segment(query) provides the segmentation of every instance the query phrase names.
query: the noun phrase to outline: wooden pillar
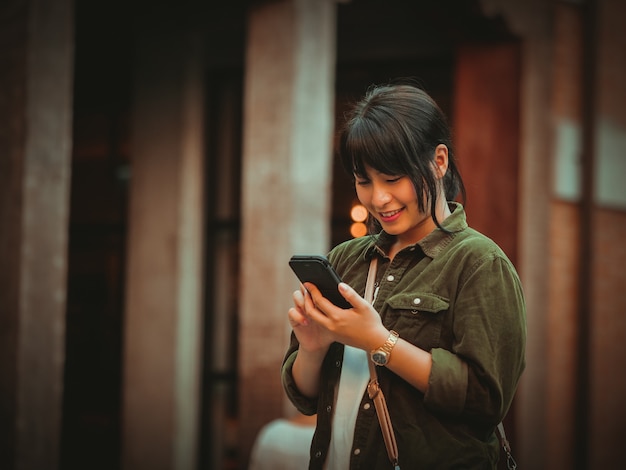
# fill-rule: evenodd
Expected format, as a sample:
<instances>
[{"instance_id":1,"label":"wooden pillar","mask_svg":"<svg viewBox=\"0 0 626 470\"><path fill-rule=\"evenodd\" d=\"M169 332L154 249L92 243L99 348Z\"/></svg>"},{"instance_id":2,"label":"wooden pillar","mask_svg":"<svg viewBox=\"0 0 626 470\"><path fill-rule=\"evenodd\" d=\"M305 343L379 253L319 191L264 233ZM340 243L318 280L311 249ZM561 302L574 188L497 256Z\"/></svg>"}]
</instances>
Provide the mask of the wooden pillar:
<instances>
[{"instance_id":1,"label":"wooden pillar","mask_svg":"<svg viewBox=\"0 0 626 470\"><path fill-rule=\"evenodd\" d=\"M187 470L196 469L200 409L199 404L203 272L202 265L204 212L203 191L203 95L202 52L196 37L157 27L158 21L150 31L141 31L134 72L135 80L132 126L131 177L124 352L122 463L124 469Z\"/></svg>"},{"instance_id":2,"label":"wooden pillar","mask_svg":"<svg viewBox=\"0 0 626 470\"><path fill-rule=\"evenodd\" d=\"M519 104L520 48L517 42L495 45L471 45L460 47L457 52L455 94L455 127L456 150L467 193L467 212L469 225L495 240L515 265L519 267L518 259L519 187ZM514 400L504 422L509 441L517 442L516 422L517 400Z\"/></svg>"},{"instance_id":3,"label":"wooden pillar","mask_svg":"<svg viewBox=\"0 0 626 470\"><path fill-rule=\"evenodd\" d=\"M519 167L519 82L520 69L519 45L513 42L508 44L488 45L472 45L460 47L457 53L455 95L455 128L456 150L459 156L459 163L466 187L468 221L470 225L496 241L513 263L517 265L519 209L518 205L519 195L518 183Z\"/></svg>"},{"instance_id":4,"label":"wooden pillar","mask_svg":"<svg viewBox=\"0 0 626 470\"><path fill-rule=\"evenodd\" d=\"M531 468L542 468L546 460L550 438L547 428L547 386L549 379L549 372L547 367L549 322L546 313L549 304L550 290L549 268L550 252L550 233L552 183L551 179L553 130L551 110L552 88L552 47L553 39L551 2L539 0L501 2L494 0L480 0L489 15L501 14L514 32L520 36L522 43L520 105L520 163L519 188L520 204L518 265L525 292L528 316L527 367L522 377L516 398L517 407L516 428L518 438L517 457L521 466Z\"/></svg>"},{"instance_id":5,"label":"wooden pillar","mask_svg":"<svg viewBox=\"0 0 626 470\"><path fill-rule=\"evenodd\" d=\"M59 460L64 358L68 222L71 157L71 128L73 57L73 10L70 1L31 0L24 2L4 2L0 8L0 127L0 466L4 469L57 469Z\"/></svg>"},{"instance_id":6,"label":"wooden pillar","mask_svg":"<svg viewBox=\"0 0 626 470\"><path fill-rule=\"evenodd\" d=\"M331 165L333 129L336 6L334 0L284 0L263 3L252 8L249 15L245 86L242 199L242 248L239 298L240 302L239 387L240 447L245 467L254 438L263 424L284 414L288 409L280 381L280 366L287 344L287 310L292 304L291 293L299 286L287 263L293 253L325 253L329 248Z\"/></svg>"}]
</instances>

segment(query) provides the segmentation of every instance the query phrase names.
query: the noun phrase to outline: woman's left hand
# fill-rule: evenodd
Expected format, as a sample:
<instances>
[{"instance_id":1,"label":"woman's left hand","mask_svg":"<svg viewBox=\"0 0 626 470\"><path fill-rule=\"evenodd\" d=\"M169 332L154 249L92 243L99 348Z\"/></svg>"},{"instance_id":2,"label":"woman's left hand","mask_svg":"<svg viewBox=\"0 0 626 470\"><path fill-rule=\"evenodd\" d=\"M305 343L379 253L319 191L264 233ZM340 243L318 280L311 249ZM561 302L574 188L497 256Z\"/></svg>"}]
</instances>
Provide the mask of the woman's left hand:
<instances>
[{"instance_id":1,"label":"woman's left hand","mask_svg":"<svg viewBox=\"0 0 626 470\"><path fill-rule=\"evenodd\" d=\"M306 309L310 319L329 331L337 342L354 347L369 351L378 347L385 342L389 335L389 331L383 326L380 316L374 307L349 286L344 283L339 283L339 291L353 307L349 309L343 309L335 305L329 300L322 296L321 292L312 284L306 282L305 286L309 292L314 302L313 308Z\"/></svg>"}]
</instances>

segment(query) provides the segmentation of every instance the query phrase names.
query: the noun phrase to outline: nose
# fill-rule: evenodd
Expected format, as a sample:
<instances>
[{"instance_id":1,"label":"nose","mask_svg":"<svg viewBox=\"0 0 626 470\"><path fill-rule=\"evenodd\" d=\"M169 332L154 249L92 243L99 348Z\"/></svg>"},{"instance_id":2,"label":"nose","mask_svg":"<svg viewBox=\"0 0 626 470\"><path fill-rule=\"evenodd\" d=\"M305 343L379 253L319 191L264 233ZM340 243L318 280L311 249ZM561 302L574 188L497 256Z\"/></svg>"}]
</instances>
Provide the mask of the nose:
<instances>
[{"instance_id":1,"label":"nose","mask_svg":"<svg viewBox=\"0 0 626 470\"><path fill-rule=\"evenodd\" d=\"M391 195L385 187L379 185L374 187L372 198L373 202L375 206L381 207L388 203L391 199Z\"/></svg>"}]
</instances>

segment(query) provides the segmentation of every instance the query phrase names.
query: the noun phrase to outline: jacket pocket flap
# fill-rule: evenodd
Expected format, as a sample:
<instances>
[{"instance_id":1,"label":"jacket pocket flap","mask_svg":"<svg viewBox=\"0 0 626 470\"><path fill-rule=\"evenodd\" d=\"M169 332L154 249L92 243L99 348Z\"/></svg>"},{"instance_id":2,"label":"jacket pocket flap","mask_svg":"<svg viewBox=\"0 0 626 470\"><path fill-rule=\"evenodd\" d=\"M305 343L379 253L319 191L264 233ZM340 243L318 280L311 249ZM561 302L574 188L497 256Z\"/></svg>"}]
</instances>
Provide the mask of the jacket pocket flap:
<instances>
[{"instance_id":1,"label":"jacket pocket flap","mask_svg":"<svg viewBox=\"0 0 626 470\"><path fill-rule=\"evenodd\" d=\"M431 293L423 293L416 292L412 293L404 293L395 295L388 298L387 301L390 307L395 310L401 310L420 311L424 312L435 313L448 310L449 306L449 300Z\"/></svg>"}]
</instances>

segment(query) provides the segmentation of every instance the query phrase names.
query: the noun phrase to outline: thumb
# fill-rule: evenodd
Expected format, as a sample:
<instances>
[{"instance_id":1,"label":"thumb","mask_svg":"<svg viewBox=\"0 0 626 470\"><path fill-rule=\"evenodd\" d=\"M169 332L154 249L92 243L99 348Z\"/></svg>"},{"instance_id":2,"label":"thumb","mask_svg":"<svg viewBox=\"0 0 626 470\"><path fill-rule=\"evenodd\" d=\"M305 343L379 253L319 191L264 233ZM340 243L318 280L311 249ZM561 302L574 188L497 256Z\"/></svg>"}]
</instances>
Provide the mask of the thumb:
<instances>
[{"instance_id":1,"label":"thumb","mask_svg":"<svg viewBox=\"0 0 626 470\"><path fill-rule=\"evenodd\" d=\"M357 307L366 302L354 289L347 284L341 281L338 286L338 290L342 295L353 307Z\"/></svg>"}]
</instances>

